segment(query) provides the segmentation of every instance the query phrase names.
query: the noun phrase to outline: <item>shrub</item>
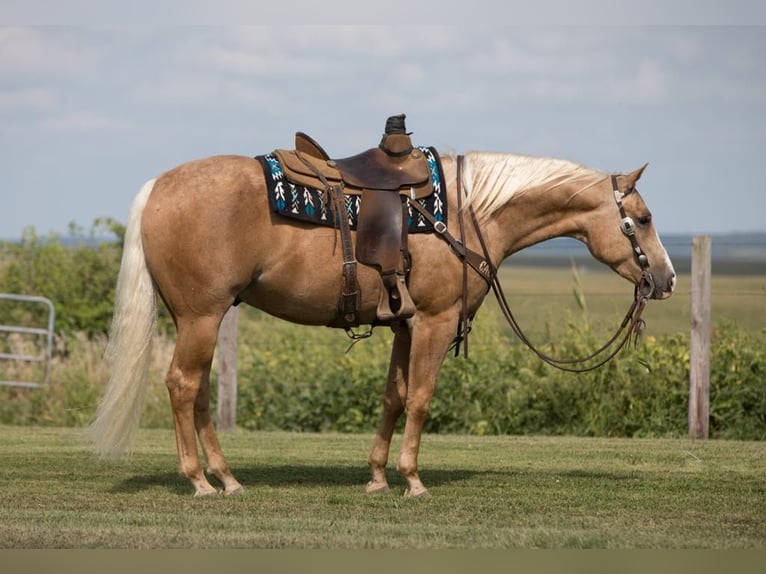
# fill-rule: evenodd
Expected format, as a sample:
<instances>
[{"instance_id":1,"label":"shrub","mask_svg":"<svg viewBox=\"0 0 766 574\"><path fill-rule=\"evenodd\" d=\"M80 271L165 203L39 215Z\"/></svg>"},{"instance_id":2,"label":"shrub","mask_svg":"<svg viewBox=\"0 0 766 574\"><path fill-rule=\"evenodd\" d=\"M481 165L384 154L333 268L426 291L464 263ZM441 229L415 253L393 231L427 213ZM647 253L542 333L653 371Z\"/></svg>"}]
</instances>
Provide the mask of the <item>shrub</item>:
<instances>
[{"instance_id":1,"label":"shrub","mask_svg":"<svg viewBox=\"0 0 766 574\"><path fill-rule=\"evenodd\" d=\"M761 340L733 325L726 325L714 331L714 350L711 362L710 409L709 429L711 436L734 439L766 439L766 348Z\"/></svg>"},{"instance_id":2,"label":"shrub","mask_svg":"<svg viewBox=\"0 0 766 574\"><path fill-rule=\"evenodd\" d=\"M102 396L108 376L107 366L102 359L106 345L106 336L87 337L84 333L67 336L67 353L57 352L52 362L51 383L39 389L0 387L0 424L57 426L80 427L85 426L93 420L98 402ZM164 336L160 336L155 340L150 368L151 383L147 394L142 420L142 426L169 428L172 424L167 392L163 381L172 353L173 341ZM36 369L34 364L0 361L0 379L35 380L35 376L29 376L29 370Z\"/></svg>"},{"instance_id":3,"label":"shrub","mask_svg":"<svg viewBox=\"0 0 766 574\"><path fill-rule=\"evenodd\" d=\"M97 220L88 235L74 225L70 226L70 234L66 246L56 234L43 239L37 235L32 227L26 229L20 242L4 244L5 272L0 275L0 291L4 292L43 296L53 301L56 308L56 329L58 333L84 332L90 336L107 333L111 319L114 300L114 291L121 255L121 244L117 241L97 240L106 231L114 233L119 240L123 231L120 225L110 220ZM48 310L8 305L0 307L0 323L45 325Z\"/></svg>"},{"instance_id":4,"label":"shrub","mask_svg":"<svg viewBox=\"0 0 766 574\"><path fill-rule=\"evenodd\" d=\"M547 366L498 327L487 316L472 335L470 359L446 357L426 423L426 432L476 434L532 434L635 437L682 437L687 435L689 360L687 335L648 337L634 349L627 349L602 369L582 374L564 373ZM377 328L373 337L358 343L346 354L349 342L335 330L294 326L250 309L240 322L238 424L241 428L317 432L374 432L380 416L392 335L387 329ZM54 361L51 386L42 390L0 388L0 424L32 424L80 426L90 422L108 376L102 358L105 337L67 336L67 354L58 353ZM711 438L766 440L766 354L761 337L731 325L715 329L711 366ZM173 339L160 334L156 341L151 370L152 382L141 422L145 426L171 427L169 404L163 381L172 352ZM562 353L578 348L590 335L572 331ZM9 372L13 362L0 364L0 377L21 375ZM215 399L216 375L212 382Z\"/></svg>"},{"instance_id":5,"label":"shrub","mask_svg":"<svg viewBox=\"0 0 766 574\"><path fill-rule=\"evenodd\" d=\"M688 414L689 338L686 334L651 337L624 351L604 367L584 374L564 373L546 365L503 331L490 312L481 317L471 339L470 359L448 357L443 366L426 423L426 432L489 434L554 434L558 435L652 437L686 436ZM376 428L381 409L391 337L383 328L345 354L346 340L329 330L293 326L258 313L241 335L238 420L244 428L316 431L370 432ZM766 439L766 381L763 376L766 365L761 338L732 326L715 331L713 344L711 396L711 437L746 439ZM558 351L563 355L576 355L594 347L593 335L587 323L581 327L571 320L567 341Z\"/></svg>"}]
</instances>

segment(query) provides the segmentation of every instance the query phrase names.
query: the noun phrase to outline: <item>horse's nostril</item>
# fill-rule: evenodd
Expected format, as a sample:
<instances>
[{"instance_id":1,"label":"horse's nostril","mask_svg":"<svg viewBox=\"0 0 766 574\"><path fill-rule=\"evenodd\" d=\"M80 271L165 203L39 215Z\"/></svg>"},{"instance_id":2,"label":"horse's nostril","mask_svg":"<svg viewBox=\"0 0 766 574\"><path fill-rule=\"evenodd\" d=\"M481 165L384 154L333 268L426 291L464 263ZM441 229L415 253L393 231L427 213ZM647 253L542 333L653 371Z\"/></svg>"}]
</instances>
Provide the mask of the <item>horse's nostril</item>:
<instances>
[{"instance_id":1,"label":"horse's nostril","mask_svg":"<svg viewBox=\"0 0 766 574\"><path fill-rule=\"evenodd\" d=\"M675 289L676 283L676 276L674 272L667 281L664 287L661 292L657 294L658 298L664 299L670 297Z\"/></svg>"}]
</instances>

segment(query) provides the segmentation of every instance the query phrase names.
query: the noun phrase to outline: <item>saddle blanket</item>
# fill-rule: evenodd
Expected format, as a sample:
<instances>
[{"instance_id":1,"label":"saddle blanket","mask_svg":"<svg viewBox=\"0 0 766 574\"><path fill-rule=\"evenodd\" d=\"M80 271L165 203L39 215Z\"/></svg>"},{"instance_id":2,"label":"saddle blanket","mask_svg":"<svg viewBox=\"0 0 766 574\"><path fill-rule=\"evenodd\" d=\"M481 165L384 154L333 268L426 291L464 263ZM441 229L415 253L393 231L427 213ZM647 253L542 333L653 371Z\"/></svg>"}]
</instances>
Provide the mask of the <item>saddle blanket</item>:
<instances>
[{"instance_id":1,"label":"saddle blanket","mask_svg":"<svg viewBox=\"0 0 766 574\"><path fill-rule=\"evenodd\" d=\"M295 185L285 179L280 162L273 153L255 157L260 161L265 175L270 206L273 211L284 216L321 225L332 227L334 223L330 207L323 200L324 191ZM447 206L446 187L439 155L433 147L419 147L426 157L431 175L434 191L431 195L417 201L438 221L447 222ZM409 233L433 233L433 225L409 205L408 227ZM356 229L361 201L361 195L345 195L345 202L349 224L352 230Z\"/></svg>"}]
</instances>

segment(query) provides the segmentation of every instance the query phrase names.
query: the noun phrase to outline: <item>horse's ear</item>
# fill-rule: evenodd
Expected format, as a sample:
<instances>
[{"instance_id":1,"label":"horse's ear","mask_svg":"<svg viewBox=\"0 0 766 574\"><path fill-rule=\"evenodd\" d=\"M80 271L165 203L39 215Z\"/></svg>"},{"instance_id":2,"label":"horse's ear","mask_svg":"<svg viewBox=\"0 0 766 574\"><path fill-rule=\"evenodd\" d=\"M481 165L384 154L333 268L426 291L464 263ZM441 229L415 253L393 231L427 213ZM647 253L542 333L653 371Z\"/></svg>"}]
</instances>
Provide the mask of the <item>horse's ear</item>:
<instances>
[{"instance_id":1,"label":"horse's ear","mask_svg":"<svg viewBox=\"0 0 766 574\"><path fill-rule=\"evenodd\" d=\"M643 166L627 175L626 178L628 180L630 188L633 188L638 180L639 180L642 174L648 165L646 162Z\"/></svg>"}]
</instances>

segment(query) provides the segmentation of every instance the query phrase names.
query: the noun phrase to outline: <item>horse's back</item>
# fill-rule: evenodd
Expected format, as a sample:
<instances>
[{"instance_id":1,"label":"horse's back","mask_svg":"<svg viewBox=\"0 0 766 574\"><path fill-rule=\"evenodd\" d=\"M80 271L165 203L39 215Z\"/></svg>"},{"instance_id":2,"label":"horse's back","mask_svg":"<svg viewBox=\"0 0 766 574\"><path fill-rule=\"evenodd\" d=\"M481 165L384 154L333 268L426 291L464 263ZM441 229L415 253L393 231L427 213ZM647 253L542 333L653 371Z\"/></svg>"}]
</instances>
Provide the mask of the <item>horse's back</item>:
<instances>
[{"instance_id":1,"label":"horse's back","mask_svg":"<svg viewBox=\"0 0 766 574\"><path fill-rule=\"evenodd\" d=\"M219 201L228 204L233 193L243 199L248 199L241 194L245 188L263 188L263 173L260 163L254 158L237 155L217 155L185 162L167 171L158 177L150 201L156 203L164 200L171 202L186 198L194 198L214 202Z\"/></svg>"}]
</instances>

